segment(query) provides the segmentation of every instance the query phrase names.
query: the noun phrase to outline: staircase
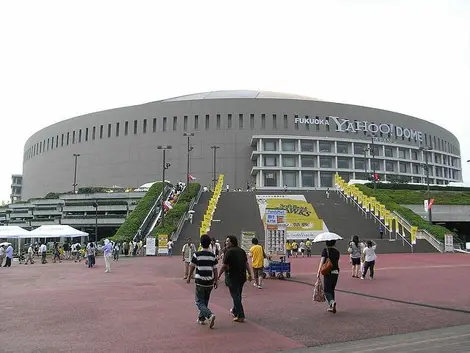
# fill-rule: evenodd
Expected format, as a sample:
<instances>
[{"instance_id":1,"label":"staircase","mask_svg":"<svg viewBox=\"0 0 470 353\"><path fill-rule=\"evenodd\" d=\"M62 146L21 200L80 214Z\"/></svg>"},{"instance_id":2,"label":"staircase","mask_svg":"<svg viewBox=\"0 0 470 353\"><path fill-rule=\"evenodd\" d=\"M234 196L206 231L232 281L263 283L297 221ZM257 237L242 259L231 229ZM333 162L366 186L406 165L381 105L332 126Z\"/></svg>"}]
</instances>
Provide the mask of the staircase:
<instances>
[{"instance_id":1,"label":"staircase","mask_svg":"<svg viewBox=\"0 0 470 353\"><path fill-rule=\"evenodd\" d=\"M193 209L194 211L192 223L186 221L179 235L172 254L178 255L182 253L181 252L183 245L187 240L189 238L191 238L192 242L198 246L200 237L199 232L200 227L203 220L205 211L207 210L209 202L212 196L212 192L202 192L197 204L195 204Z\"/></svg>"}]
</instances>

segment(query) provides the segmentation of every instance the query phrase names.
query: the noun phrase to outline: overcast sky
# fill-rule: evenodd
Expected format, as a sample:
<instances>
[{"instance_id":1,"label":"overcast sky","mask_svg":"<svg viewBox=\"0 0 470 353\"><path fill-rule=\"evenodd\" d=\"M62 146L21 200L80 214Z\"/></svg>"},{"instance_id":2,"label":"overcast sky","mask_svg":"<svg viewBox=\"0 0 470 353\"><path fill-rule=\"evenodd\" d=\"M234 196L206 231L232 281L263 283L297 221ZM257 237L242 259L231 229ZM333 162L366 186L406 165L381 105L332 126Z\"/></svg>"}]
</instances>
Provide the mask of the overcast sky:
<instances>
[{"instance_id":1,"label":"overcast sky","mask_svg":"<svg viewBox=\"0 0 470 353\"><path fill-rule=\"evenodd\" d=\"M411 115L437 123L455 134L460 141L463 161L470 159L470 139L466 138L470 113L470 0L314 1L202 1L75 1L44 1L2 1L0 5L0 115L2 123L0 133L3 149L0 173L0 201L9 199L11 173L21 173L24 142L36 131L56 122L82 114L123 106L143 103L196 92L227 89L257 89L301 94L326 100L381 108ZM465 166L463 179L470 180L470 169Z\"/></svg>"}]
</instances>

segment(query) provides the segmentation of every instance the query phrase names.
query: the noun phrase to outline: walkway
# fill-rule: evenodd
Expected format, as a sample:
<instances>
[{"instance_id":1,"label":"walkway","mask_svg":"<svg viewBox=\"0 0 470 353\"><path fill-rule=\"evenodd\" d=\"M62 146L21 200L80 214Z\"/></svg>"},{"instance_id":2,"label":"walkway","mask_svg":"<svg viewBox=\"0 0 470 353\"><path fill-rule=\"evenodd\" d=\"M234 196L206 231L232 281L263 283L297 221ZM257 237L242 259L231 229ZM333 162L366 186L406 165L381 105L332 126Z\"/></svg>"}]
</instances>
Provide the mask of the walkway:
<instances>
[{"instance_id":1,"label":"walkway","mask_svg":"<svg viewBox=\"0 0 470 353\"><path fill-rule=\"evenodd\" d=\"M65 262L54 264L15 265L11 268L0 268L0 311L2 315L0 338L2 352L82 352L88 350L122 352L219 352L266 352L285 351L354 340L364 341L346 344L351 350L358 344L366 344L365 339L453 326L470 324L470 282L460 280L470 278L470 258L466 255L420 254L402 254L398 255L379 255L377 277L373 282L350 278L349 267L345 256L341 264L343 270L337 295L338 313L334 316L326 312L325 305L312 302L311 271L317 268L318 258L292 259L293 281L267 280L262 291L247 285L244 299L248 321L244 324L233 323L229 314L230 300L227 290L223 285L213 293L212 307L217 315L216 330L195 324L196 312L193 295L194 284L188 285L181 278L182 263L180 258L125 258L112 265L112 273L105 275L102 260L98 259L96 268L89 269L82 263ZM378 338L379 344L393 345L400 336ZM428 333L415 333L413 337L423 337L423 345L430 344ZM448 349L453 352L463 352L456 343ZM468 336L458 336L450 341L468 340ZM304 352L323 352L321 347ZM457 335L449 331L442 331L450 336Z\"/></svg>"}]
</instances>

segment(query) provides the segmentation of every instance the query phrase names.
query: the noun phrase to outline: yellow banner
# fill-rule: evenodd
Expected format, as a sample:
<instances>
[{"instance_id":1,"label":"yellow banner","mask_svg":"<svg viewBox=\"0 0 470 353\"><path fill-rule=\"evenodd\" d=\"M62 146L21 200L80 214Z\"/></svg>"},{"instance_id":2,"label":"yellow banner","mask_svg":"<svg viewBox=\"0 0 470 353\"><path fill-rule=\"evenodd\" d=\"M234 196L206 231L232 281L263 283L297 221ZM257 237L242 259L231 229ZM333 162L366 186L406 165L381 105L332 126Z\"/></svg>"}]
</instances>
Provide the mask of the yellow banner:
<instances>
[{"instance_id":1,"label":"yellow banner","mask_svg":"<svg viewBox=\"0 0 470 353\"><path fill-rule=\"evenodd\" d=\"M163 252L167 251L168 247L168 235L166 234L158 234L158 246L159 252L157 253L161 254Z\"/></svg>"},{"instance_id":2,"label":"yellow banner","mask_svg":"<svg viewBox=\"0 0 470 353\"><path fill-rule=\"evenodd\" d=\"M411 226L411 232L410 230L411 236L411 244L416 245L416 234L418 230L418 227L414 226Z\"/></svg>"},{"instance_id":3,"label":"yellow banner","mask_svg":"<svg viewBox=\"0 0 470 353\"><path fill-rule=\"evenodd\" d=\"M285 198L269 198L267 201L266 208L271 209L283 209L287 211L286 223L288 224L287 231L314 231L323 230L323 221L319 219L314 209L311 204L305 201Z\"/></svg>"}]
</instances>

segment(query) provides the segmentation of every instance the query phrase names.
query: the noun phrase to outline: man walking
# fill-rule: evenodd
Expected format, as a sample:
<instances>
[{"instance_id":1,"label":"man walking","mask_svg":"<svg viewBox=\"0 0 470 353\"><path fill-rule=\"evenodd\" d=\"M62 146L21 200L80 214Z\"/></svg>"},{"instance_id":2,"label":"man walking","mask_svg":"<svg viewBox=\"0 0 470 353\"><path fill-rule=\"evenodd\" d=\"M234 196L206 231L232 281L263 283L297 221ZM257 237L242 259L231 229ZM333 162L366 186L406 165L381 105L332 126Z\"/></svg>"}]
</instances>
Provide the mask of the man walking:
<instances>
[{"instance_id":1,"label":"man walking","mask_svg":"<svg viewBox=\"0 0 470 353\"><path fill-rule=\"evenodd\" d=\"M5 252L6 252L6 261L4 266L2 267L11 267L12 260L13 256L13 249L10 243L7 248Z\"/></svg>"},{"instance_id":2,"label":"man walking","mask_svg":"<svg viewBox=\"0 0 470 353\"><path fill-rule=\"evenodd\" d=\"M111 272L110 269L110 262L112 251L112 246L111 242L107 239L105 239L103 249L103 253L105 265L105 273L107 273Z\"/></svg>"},{"instance_id":3,"label":"man walking","mask_svg":"<svg viewBox=\"0 0 470 353\"><path fill-rule=\"evenodd\" d=\"M197 321L198 324L204 325L208 319L210 329L212 329L215 323L215 316L208 307L211 292L213 288L217 288L218 280L217 259L214 253L209 248L212 239L207 235L202 235L201 240L202 250L195 252L191 260L189 277L187 279L188 285L195 270L196 272L195 278L196 288L195 292L196 300L196 305L199 310L199 313Z\"/></svg>"},{"instance_id":4,"label":"man walking","mask_svg":"<svg viewBox=\"0 0 470 353\"><path fill-rule=\"evenodd\" d=\"M184 266L184 278L182 279L187 279L189 274L190 263L191 263L193 255L196 251L196 246L192 243L191 238L187 238L187 243L183 246L182 250L182 254Z\"/></svg>"},{"instance_id":5,"label":"man walking","mask_svg":"<svg viewBox=\"0 0 470 353\"><path fill-rule=\"evenodd\" d=\"M219 275L219 279L227 270L226 284L229 288L230 294L233 300L233 307L230 311L234 317L233 322L245 322L245 315L242 303L242 295L243 287L246 281L247 273L248 270L252 279L254 276L253 271L250 265L249 265L246 253L243 249L238 246L238 240L234 235L229 235L226 240L226 245L227 249L223 259L223 265Z\"/></svg>"},{"instance_id":6,"label":"man walking","mask_svg":"<svg viewBox=\"0 0 470 353\"><path fill-rule=\"evenodd\" d=\"M263 270L264 264L265 253L257 238L252 238L252 246L249 251L252 259L252 265L254 276L254 281L253 286L259 289L262 289Z\"/></svg>"}]
</instances>

